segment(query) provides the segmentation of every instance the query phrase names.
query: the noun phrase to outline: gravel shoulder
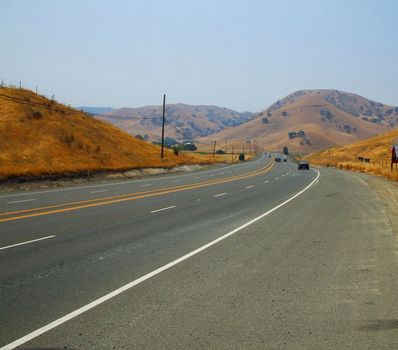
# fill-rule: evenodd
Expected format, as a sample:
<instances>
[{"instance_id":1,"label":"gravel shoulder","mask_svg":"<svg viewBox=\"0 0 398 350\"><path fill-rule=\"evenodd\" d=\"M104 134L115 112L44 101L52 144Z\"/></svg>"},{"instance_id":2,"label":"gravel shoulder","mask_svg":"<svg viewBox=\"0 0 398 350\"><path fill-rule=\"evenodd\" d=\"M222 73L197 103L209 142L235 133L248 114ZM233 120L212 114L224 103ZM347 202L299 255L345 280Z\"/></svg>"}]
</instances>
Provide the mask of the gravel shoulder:
<instances>
[{"instance_id":1,"label":"gravel shoulder","mask_svg":"<svg viewBox=\"0 0 398 350\"><path fill-rule=\"evenodd\" d=\"M375 193L377 195L378 199L386 211L386 215L389 219L393 230L398 239L398 182L391 181L381 177L378 177L365 174L359 174L359 175Z\"/></svg>"}]
</instances>

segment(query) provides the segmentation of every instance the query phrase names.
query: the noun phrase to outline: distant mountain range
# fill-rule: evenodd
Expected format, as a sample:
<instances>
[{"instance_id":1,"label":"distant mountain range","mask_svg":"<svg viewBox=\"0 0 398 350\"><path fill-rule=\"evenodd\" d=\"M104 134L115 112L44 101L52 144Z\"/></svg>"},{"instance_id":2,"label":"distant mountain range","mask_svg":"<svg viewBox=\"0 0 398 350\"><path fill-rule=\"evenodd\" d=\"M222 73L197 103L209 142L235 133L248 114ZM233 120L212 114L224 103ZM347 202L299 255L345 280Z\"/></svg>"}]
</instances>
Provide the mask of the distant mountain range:
<instances>
[{"instance_id":1,"label":"distant mountain range","mask_svg":"<svg viewBox=\"0 0 398 350\"><path fill-rule=\"evenodd\" d=\"M248 112L240 113L230 109L213 106L206 106L200 105L196 106L183 104L168 104L166 107L166 121L165 132L167 136L180 140L190 140L211 135L228 128L237 126L254 118L255 114ZM105 120L119 127L132 135L139 135L148 140L159 140L161 136L162 114L162 106L146 106L139 108L124 108L108 110L105 113L115 117L110 117L98 116L99 119ZM84 109L91 112L96 109L92 107L85 107Z\"/></svg>"},{"instance_id":2,"label":"distant mountain range","mask_svg":"<svg viewBox=\"0 0 398 350\"><path fill-rule=\"evenodd\" d=\"M235 144L238 149L243 144L256 140L257 144L272 150L281 150L283 146L288 146L290 150L298 152L310 152L323 149L331 146L347 144L383 133L398 125L398 108L373 101L355 94L334 90L301 90L288 95L275 103L251 120L239 126L227 129L209 137L200 138L196 141L208 146L214 138L220 141L227 140L230 145Z\"/></svg>"}]
</instances>

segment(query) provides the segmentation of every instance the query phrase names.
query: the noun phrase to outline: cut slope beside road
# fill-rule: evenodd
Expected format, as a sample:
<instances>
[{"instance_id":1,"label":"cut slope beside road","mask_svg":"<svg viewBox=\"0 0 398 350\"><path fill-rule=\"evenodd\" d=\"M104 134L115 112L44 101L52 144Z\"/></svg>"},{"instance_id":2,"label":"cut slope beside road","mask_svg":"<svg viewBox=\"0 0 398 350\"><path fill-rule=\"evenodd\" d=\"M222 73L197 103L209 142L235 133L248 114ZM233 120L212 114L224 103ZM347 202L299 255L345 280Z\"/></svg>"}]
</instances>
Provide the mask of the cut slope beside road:
<instances>
[{"instance_id":1,"label":"cut slope beside road","mask_svg":"<svg viewBox=\"0 0 398 350\"><path fill-rule=\"evenodd\" d=\"M177 157L169 150L165 150L165 159L160 159L160 148L147 142L136 139L119 129L105 122L96 119L76 110L24 89L0 88L0 179L15 177L53 175L105 170L121 170L148 167L171 167L183 164L210 163L215 161L205 156L183 154Z\"/></svg>"}]
</instances>

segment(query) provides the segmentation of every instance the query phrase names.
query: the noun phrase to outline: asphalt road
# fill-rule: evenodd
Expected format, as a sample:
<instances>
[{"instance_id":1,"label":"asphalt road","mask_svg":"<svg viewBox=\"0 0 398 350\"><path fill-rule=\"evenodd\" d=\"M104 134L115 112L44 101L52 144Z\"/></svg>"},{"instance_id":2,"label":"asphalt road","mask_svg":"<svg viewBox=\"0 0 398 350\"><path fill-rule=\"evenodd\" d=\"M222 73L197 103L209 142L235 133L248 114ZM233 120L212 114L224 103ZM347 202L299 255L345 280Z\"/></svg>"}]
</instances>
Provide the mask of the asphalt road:
<instances>
[{"instance_id":1,"label":"asphalt road","mask_svg":"<svg viewBox=\"0 0 398 350\"><path fill-rule=\"evenodd\" d=\"M334 170L321 170L319 180L317 171L298 171L292 163L272 163L270 158L262 157L252 162L190 174L154 177L142 180L26 193L17 193L0 196L0 347L27 349L176 349L199 348L330 349L394 349L398 343L397 252L396 241L388 218L376 195L358 175Z\"/></svg>"}]
</instances>

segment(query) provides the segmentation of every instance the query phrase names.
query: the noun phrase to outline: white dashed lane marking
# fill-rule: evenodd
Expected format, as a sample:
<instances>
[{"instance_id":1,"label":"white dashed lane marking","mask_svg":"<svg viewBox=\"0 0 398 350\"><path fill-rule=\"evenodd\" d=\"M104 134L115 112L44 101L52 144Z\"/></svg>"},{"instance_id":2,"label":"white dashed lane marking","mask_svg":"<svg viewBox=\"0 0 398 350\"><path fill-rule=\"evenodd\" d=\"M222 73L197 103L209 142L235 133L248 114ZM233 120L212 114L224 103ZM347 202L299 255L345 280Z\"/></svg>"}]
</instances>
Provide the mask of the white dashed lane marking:
<instances>
[{"instance_id":1,"label":"white dashed lane marking","mask_svg":"<svg viewBox=\"0 0 398 350\"><path fill-rule=\"evenodd\" d=\"M150 213L154 213L167 210L177 207L175 206L171 206L163 208L150 211Z\"/></svg>"},{"instance_id":2,"label":"white dashed lane marking","mask_svg":"<svg viewBox=\"0 0 398 350\"><path fill-rule=\"evenodd\" d=\"M218 197L226 195L228 193L222 193L214 195L214 197Z\"/></svg>"},{"instance_id":3,"label":"white dashed lane marking","mask_svg":"<svg viewBox=\"0 0 398 350\"><path fill-rule=\"evenodd\" d=\"M24 200L20 200L7 202L7 204L13 204L27 202L35 201L38 199L28 199Z\"/></svg>"}]
</instances>

